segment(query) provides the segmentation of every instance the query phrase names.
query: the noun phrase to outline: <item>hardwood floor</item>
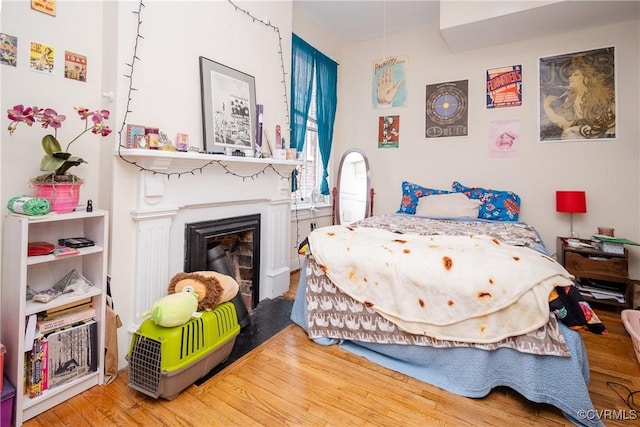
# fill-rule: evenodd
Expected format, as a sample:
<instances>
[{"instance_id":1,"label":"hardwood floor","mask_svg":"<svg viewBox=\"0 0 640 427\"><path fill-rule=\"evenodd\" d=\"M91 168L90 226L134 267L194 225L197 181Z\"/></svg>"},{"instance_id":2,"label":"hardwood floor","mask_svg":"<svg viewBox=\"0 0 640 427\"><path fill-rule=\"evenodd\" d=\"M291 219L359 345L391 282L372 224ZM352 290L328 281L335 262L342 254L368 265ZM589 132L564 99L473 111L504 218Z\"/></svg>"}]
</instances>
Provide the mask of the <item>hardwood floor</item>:
<instances>
[{"instance_id":1,"label":"hardwood floor","mask_svg":"<svg viewBox=\"0 0 640 427\"><path fill-rule=\"evenodd\" d=\"M495 389L485 398L475 399L461 397L381 367L336 346L324 347L311 342L301 328L292 324L265 343L216 375L201 386L191 386L172 401L152 399L128 387L126 369L120 372L116 381L106 386L97 386L26 422L25 426L193 426L348 426L397 425L410 426L515 425L534 426L545 425L568 426L572 425L558 410L549 405L532 403L510 389L502 387ZM589 388L596 409L612 412L619 411L619 418L633 414L619 396L607 386L607 381L614 381L635 390L640 390L640 365L636 359L631 341L621 322L619 313L596 307L598 314L609 329L609 334L605 336L583 333L590 364L591 380ZM639 422L627 419L612 420L610 415L604 422L607 426L631 426ZM293 274L290 295L295 295L298 274Z\"/></svg>"}]
</instances>

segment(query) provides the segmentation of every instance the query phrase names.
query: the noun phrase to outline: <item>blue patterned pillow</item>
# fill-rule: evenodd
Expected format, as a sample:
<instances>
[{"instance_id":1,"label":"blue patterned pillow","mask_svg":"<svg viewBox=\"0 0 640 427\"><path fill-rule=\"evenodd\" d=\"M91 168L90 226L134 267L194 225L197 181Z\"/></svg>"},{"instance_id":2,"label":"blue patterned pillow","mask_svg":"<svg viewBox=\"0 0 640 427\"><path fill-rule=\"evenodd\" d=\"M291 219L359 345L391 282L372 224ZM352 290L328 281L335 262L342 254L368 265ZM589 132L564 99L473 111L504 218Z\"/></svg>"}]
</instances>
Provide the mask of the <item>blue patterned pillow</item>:
<instances>
[{"instance_id":1,"label":"blue patterned pillow","mask_svg":"<svg viewBox=\"0 0 640 427\"><path fill-rule=\"evenodd\" d=\"M517 221L519 216L521 200L518 195L510 191L506 191L487 189L476 187L467 187L454 180L451 188L456 192L463 193L471 199L476 199L482 201L479 212L478 218L499 221Z\"/></svg>"},{"instance_id":2,"label":"blue patterned pillow","mask_svg":"<svg viewBox=\"0 0 640 427\"><path fill-rule=\"evenodd\" d=\"M402 199L400 207L397 213L401 213L414 215L416 212L416 208L418 204L418 199L425 196L439 194L447 194L452 192L450 191L426 188L410 182L404 181L402 184Z\"/></svg>"}]
</instances>

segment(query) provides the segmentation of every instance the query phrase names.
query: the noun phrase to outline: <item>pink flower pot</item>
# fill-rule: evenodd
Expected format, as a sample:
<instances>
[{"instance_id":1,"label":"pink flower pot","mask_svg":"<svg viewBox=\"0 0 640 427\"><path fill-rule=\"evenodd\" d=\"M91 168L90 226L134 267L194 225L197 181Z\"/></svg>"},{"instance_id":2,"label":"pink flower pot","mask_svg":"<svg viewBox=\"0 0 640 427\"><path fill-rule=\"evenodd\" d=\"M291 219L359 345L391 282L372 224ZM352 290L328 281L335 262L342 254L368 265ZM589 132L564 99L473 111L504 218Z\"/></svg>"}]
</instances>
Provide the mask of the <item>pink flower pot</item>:
<instances>
[{"instance_id":1,"label":"pink flower pot","mask_svg":"<svg viewBox=\"0 0 640 427\"><path fill-rule=\"evenodd\" d=\"M49 201L51 208L51 212L64 213L72 212L78 204L80 193L80 187L83 182L66 183L43 183L31 182L33 189L34 197L40 197Z\"/></svg>"}]
</instances>

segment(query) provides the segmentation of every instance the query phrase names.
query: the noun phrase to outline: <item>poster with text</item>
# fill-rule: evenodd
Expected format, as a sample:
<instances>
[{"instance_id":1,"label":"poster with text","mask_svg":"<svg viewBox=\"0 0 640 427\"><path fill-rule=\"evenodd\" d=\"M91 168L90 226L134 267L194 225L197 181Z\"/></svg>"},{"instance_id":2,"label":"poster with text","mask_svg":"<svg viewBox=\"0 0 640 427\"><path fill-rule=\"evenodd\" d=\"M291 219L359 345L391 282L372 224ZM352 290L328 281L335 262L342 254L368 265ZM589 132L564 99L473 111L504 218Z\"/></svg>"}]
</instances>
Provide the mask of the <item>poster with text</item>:
<instances>
[{"instance_id":1,"label":"poster with text","mask_svg":"<svg viewBox=\"0 0 640 427\"><path fill-rule=\"evenodd\" d=\"M65 78L86 82L87 72L87 60L86 56L71 52L65 50L65 61L64 74Z\"/></svg>"},{"instance_id":2,"label":"poster with text","mask_svg":"<svg viewBox=\"0 0 640 427\"><path fill-rule=\"evenodd\" d=\"M539 136L541 142L565 141L582 141L598 139L615 139L617 118L615 70L615 56L614 47L604 48L541 58L539 62Z\"/></svg>"},{"instance_id":3,"label":"poster with text","mask_svg":"<svg viewBox=\"0 0 640 427\"><path fill-rule=\"evenodd\" d=\"M0 63L15 67L17 64L17 37L9 35L4 33L0 33Z\"/></svg>"},{"instance_id":4,"label":"poster with text","mask_svg":"<svg viewBox=\"0 0 640 427\"><path fill-rule=\"evenodd\" d=\"M517 119L505 119L501 120L493 120L490 122L489 143L489 152L491 157L518 157L518 149L520 141L519 137L520 133L520 121Z\"/></svg>"},{"instance_id":5,"label":"poster with text","mask_svg":"<svg viewBox=\"0 0 640 427\"><path fill-rule=\"evenodd\" d=\"M31 0L31 5L32 9L45 13L52 16L56 16L56 0Z\"/></svg>"},{"instance_id":6,"label":"poster with text","mask_svg":"<svg viewBox=\"0 0 640 427\"><path fill-rule=\"evenodd\" d=\"M400 116L395 115L393 116L383 116L379 117L378 136L378 148L399 148Z\"/></svg>"},{"instance_id":7,"label":"poster with text","mask_svg":"<svg viewBox=\"0 0 640 427\"><path fill-rule=\"evenodd\" d=\"M426 111L425 138L433 138L459 136L464 136L468 135L468 80L457 81L435 84L426 85Z\"/></svg>"},{"instance_id":8,"label":"poster with text","mask_svg":"<svg viewBox=\"0 0 640 427\"><path fill-rule=\"evenodd\" d=\"M55 65L54 60L54 50L53 46L49 46L41 43L31 42L30 45L30 70L48 74L54 74Z\"/></svg>"},{"instance_id":9,"label":"poster with text","mask_svg":"<svg viewBox=\"0 0 640 427\"><path fill-rule=\"evenodd\" d=\"M522 105L522 65L513 65L513 66L490 69L486 72L487 98L486 102L488 108L513 107Z\"/></svg>"},{"instance_id":10,"label":"poster with text","mask_svg":"<svg viewBox=\"0 0 640 427\"><path fill-rule=\"evenodd\" d=\"M408 56L397 56L376 60L374 62L372 92L372 98L373 108L407 107L407 91L406 86L407 80Z\"/></svg>"}]
</instances>

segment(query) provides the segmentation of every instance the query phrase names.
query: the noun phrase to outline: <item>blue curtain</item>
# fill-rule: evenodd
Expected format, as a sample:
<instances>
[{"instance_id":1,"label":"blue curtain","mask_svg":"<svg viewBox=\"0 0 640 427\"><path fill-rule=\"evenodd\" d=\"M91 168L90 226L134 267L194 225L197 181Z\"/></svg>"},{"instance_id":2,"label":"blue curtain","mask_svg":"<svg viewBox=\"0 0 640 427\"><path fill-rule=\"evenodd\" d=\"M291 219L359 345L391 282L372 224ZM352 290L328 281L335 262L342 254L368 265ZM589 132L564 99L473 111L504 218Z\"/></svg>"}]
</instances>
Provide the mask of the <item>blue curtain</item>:
<instances>
[{"instance_id":1,"label":"blue curtain","mask_svg":"<svg viewBox=\"0 0 640 427\"><path fill-rule=\"evenodd\" d=\"M314 64L316 49L294 34L292 34L291 97L291 125L292 133L291 148L295 148L298 152L303 150L305 139L306 127L310 105L312 91Z\"/></svg>"},{"instance_id":2,"label":"blue curtain","mask_svg":"<svg viewBox=\"0 0 640 427\"><path fill-rule=\"evenodd\" d=\"M323 175L320 190L321 194L326 195L330 194L329 188L327 180L328 174L328 165L331 152L333 133L337 102L337 63L319 52L316 52L316 94L317 116L319 148L323 165Z\"/></svg>"}]
</instances>

